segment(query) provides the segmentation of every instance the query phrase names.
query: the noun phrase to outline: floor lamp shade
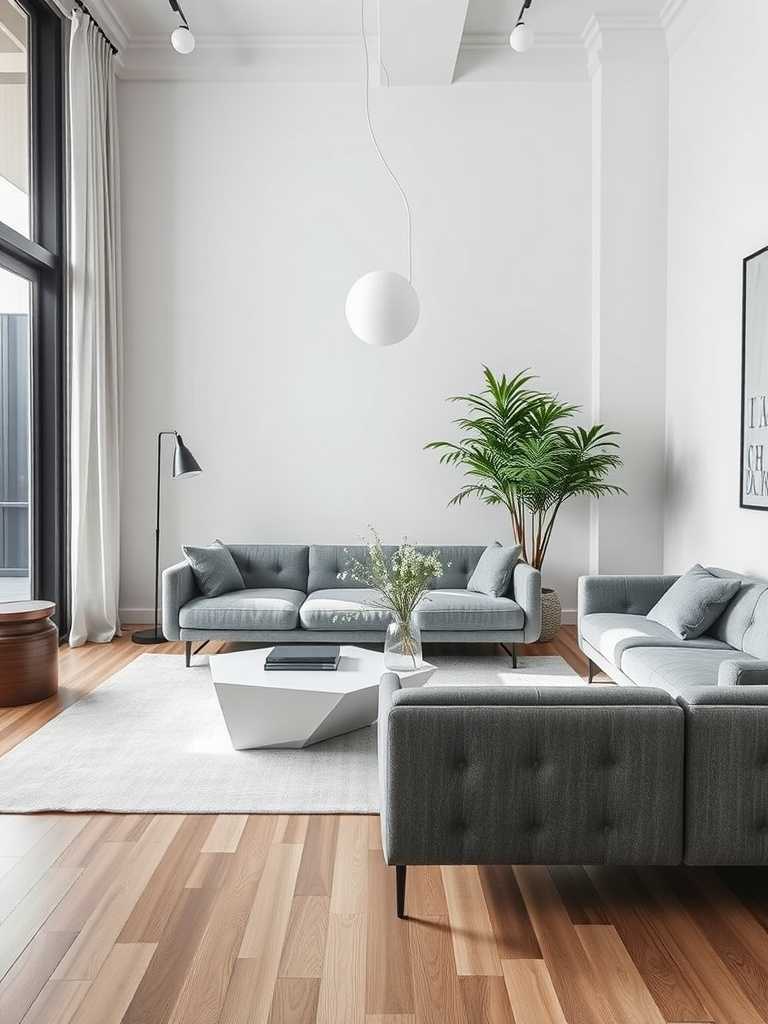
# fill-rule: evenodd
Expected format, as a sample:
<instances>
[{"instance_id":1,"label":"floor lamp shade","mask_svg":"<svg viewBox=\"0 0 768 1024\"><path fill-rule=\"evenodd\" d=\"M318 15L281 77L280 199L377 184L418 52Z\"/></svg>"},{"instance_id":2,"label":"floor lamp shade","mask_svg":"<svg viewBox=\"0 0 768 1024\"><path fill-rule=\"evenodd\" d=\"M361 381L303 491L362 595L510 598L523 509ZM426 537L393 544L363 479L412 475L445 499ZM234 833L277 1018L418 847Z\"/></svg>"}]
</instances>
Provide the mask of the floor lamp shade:
<instances>
[{"instance_id":1,"label":"floor lamp shade","mask_svg":"<svg viewBox=\"0 0 768 1024\"><path fill-rule=\"evenodd\" d=\"M159 620L159 563L161 508L161 488L162 474L161 469L162 439L169 434L175 438L175 445L172 474L174 478L196 475L202 472L201 467L177 431L160 431L157 436L155 553L154 570L154 623L152 628L136 631L131 635L134 642L145 645L163 643L166 639L163 635Z\"/></svg>"},{"instance_id":2,"label":"floor lamp shade","mask_svg":"<svg viewBox=\"0 0 768 1024\"><path fill-rule=\"evenodd\" d=\"M195 458L184 443L181 435L176 434L176 446L174 454L173 473L173 477L179 477L200 474L202 470Z\"/></svg>"}]
</instances>

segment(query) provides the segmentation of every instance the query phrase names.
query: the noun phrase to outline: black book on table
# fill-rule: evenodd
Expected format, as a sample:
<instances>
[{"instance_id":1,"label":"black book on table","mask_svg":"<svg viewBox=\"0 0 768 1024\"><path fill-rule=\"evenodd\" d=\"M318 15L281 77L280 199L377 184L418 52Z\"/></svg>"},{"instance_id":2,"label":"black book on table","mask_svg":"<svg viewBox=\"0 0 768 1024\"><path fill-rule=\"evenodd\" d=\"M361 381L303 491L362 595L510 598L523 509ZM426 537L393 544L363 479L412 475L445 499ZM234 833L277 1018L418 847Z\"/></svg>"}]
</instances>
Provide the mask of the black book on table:
<instances>
[{"instance_id":1,"label":"black book on table","mask_svg":"<svg viewBox=\"0 0 768 1024\"><path fill-rule=\"evenodd\" d=\"M340 645L285 645L274 648L267 657L265 663L265 668L294 668L298 667L335 668L340 656Z\"/></svg>"}]
</instances>

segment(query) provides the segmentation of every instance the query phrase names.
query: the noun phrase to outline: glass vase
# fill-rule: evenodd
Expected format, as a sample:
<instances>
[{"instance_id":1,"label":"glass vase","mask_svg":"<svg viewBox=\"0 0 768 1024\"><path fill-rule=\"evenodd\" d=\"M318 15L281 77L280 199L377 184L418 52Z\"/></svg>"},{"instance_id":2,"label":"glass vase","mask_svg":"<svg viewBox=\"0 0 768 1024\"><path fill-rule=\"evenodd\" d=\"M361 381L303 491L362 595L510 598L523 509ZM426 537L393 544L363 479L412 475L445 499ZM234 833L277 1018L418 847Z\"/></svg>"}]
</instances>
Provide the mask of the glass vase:
<instances>
[{"instance_id":1,"label":"glass vase","mask_svg":"<svg viewBox=\"0 0 768 1024\"><path fill-rule=\"evenodd\" d=\"M407 621L396 618L388 626L385 639L384 656L384 664L389 671L400 672L412 671L421 667L423 663L422 650L421 631L413 614Z\"/></svg>"}]
</instances>

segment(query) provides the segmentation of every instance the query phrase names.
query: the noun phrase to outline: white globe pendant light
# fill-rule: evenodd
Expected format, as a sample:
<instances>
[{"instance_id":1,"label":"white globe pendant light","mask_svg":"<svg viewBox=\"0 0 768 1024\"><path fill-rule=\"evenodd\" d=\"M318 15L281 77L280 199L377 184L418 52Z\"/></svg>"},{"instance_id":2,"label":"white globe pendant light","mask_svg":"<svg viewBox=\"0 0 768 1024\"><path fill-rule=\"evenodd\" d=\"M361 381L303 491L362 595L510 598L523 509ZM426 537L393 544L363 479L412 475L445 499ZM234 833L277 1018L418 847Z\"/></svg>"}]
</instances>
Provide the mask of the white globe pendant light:
<instances>
[{"instance_id":1,"label":"white globe pendant light","mask_svg":"<svg viewBox=\"0 0 768 1024\"><path fill-rule=\"evenodd\" d=\"M412 284L412 216L406 193L386 160L376 138L371 119L369 95L369 56L365 30L365 0L361 0L361 35L364 54L365 74L364 93L366 118L370 136L377 155L400 193L406 213L408 245L408 278L394 271L379 270L366 273L354 283L347 296L345 311L349 326L358 339L372 346L385 347L399 343L410 335L418 322L420 310L419 298Z\"/></svg>"},{"instance_id":2,"label":"white globe pendant light","mask_svg":"<svg viewBox=\"0 0 768 1024\"><path fill-rule=\"evenodd\" d=\"M195 40L193 35L189 28L184 26L180 26L171 33L171 43L175 51L182 55L186 55L192 52L195 47Z\"/></svg>"},{"instance_id":3,"label":"white globe pendant light","mask_svg":"<svg viewBox=\"0 0 768 1024\"><path fill-rule=\"evenodd\" d=\"M184 55L190 54L195 48L196 41L194 36L190 29L188 21L181 7L180 0L169 0L169 7L178 15L181 20L181 24L171 33L170 39L173 49L178 53Z\"/></svg>"},{"instance_id":4,"label":"white globe pendant light","mask_svg":"<svg viewBox=\"0 0 768 1024\"><path fill-rule=\"evenodd\" d=\"M523 53L532 48L535 39L533 31L523 22L519 22L510 35L510 45L513 50L519 53Z\"/></svg>"},{"instance_id":5,"label":"white globe pendant light","mask_svg":"<svg viewBox=\"0 0 768 1024\"><path fill-rule=\"evenodd\" d=\"M526 11L531 7L532 0L524 0L516 25L510 35L509 40L510 47L517 53L524 53L531 49L535 41L534 31L525 23L524 19Z\"/></svg>"},{"instance_id":6,"label":"white globe pendant light","mask_svg":"<svg viewBox=\"0 0 768 1024\"><path fill-rule=\"evenodd\" d=\"M358 279L348 293L345 310L348 323L354 334L361 340L373 346L384 347L398 343L410 335L419 320L419 299L411 283L399 273L388 271L373 271Z\"/></svg>"}]
</instances>

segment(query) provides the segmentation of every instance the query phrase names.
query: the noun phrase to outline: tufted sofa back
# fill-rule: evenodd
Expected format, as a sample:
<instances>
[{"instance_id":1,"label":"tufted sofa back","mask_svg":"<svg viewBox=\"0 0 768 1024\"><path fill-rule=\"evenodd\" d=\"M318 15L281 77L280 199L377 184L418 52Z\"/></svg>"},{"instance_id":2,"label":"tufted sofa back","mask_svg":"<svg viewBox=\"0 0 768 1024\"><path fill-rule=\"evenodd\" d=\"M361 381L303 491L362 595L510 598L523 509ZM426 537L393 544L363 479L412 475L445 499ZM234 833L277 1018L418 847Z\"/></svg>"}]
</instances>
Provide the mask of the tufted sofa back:
<instances>
[{"instance_id":1,"label":"tufted sofa back","mask_svg":"<svg viewBox=\"0 0 768 1024\"><path fill-rule=\"evenodd\" d=\"M761 659L768 658L768 581L740 575L727 570L716 568L709 568L710 573L722 578L738 578L742 580L742 587L710 630L711 635L737 649Z\"/></svg>"},{"instance_id":2,"label":"tufted sofa back","mask_svg":"<svg viewBox=\"0 0 768 1024\"><path fill-rule=\"evenodd\" d=\"M681 860L683 837L683 710L667 693L654 689L610 686L506 687L431 687L400 690L398 677L386 674L381 680L379 714L380 799L384 852L389 864L546 863L675 864Z\"/></svg>"},{"instance_id":3,"label":"tufted sofa back","mask_svg":"<svg viewBox=\"0 0 768 1024\"><path fill-rule=\"evenodd\" d=\"M345 570L350 558L364 561L367 557L367 548L361 545L312 545L309 549L309 592L328 589L365 587L364 583L357 583L349 578L340 580L338 575ZM417 549L424 552L439 551L444 569L443 575L433 582L432 589L464 589L485 549L485 545L421 545ZM384 545L385 555L389 558L396 549L394 545Z\"/></svg>"},{"instance_id":4,"label":"tufted sofa back","mask_svg":"<svg viewBox=\"0 0 768 1024\"><path fill-rule=\"evenodd\" d=\"M270 588L291 589L307 593L309 546L301 545L261 544L236 544L227 545L243 578L246 588Z\"/></svg>"}]
</instances>

